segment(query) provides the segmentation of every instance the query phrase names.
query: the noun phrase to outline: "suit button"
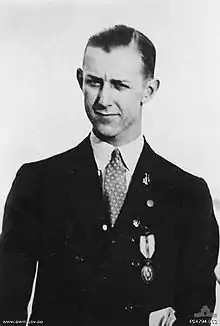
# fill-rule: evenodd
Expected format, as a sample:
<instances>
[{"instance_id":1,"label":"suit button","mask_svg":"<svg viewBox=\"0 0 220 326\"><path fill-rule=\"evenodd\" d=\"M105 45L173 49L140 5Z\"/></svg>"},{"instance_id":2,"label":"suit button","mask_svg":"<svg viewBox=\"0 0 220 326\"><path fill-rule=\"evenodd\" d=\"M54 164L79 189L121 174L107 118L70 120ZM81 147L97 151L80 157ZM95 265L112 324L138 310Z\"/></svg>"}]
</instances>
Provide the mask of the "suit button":
<instances>
[{"instance_id":1,"label":"suit button","mask_svg":"<svg viewBox=\"0 0 220 326\"><path fill-rule=\"evenodd\" d=\"M140 262L139 261L133 260L131 263L132 266L136 268L140 266Z\"/></svg>"},{"instance_id":2,"label":"suit button","mask_svg":"<svg viewBox=\"0 0 220 326\"><path fill-rule=\"evenodd\" d=\"M50 256L55 257L56 255L56 253L54 252L50 252Z\"/></svg>"},{"instance_id":3,"label":"suit button","mask_svg":"<svg viewBox=\"0 0 220 326\"><path fill-rule=\"evenodd\" d=\"M75 258L76 262L78 262L79 263L84 261L84 258L81 256L76 255Z\"/></svg>"},{"instance_id":4,"label":"suit button","mask_svg":"<svg viewBox=\"0 0 220 326\"><path fill-rule=\"evenodd\" d=\"M128 304L124 307L125 311L130 312L133 310L133 305L132 304Z\"/></svg>"},{"instance_id":5,"label":"suit button","mask_svg":"<svg viewBox=\"0 0 220 326\"><path fill-rule=\"evenodd\" d=\"M108 227L106 224L103 224L102 227L103 231L107 231Z\"/></svg>"},{"instance_id":6,"label":"suit button","mask_svg":"<svg viewBox=\"0 0 220 326\"><path fill-rule=\"evenodd\" d=\"M105 275L102 277L103 281L107 281L108 277Z\"/></svg>"},{"instance_id":7,"label":"suit button","mask_svg":"<svg viewBox=\"0 0 220 326\"><path fill-rule=\"evenodd\" d=\"M111 244L115 246L116 244L116 240L112 240L111 243Z\"/></svg>"}]
</instances>

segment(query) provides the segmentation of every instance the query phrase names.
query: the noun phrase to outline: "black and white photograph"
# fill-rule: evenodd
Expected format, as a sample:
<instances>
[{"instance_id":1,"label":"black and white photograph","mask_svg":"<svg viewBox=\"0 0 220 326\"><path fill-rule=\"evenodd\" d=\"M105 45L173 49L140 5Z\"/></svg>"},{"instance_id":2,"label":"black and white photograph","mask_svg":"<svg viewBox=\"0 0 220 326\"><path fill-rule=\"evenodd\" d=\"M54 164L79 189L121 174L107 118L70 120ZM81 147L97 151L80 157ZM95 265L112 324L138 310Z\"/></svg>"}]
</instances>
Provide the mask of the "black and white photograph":
<instances>
[{"instance_id":1,"label":"black and white photograph","mask_svg":"<svg viewBox=\"0 0 220 326\"><path fill-rule=\"evenodd\" d=\"M217 0L126 0L0 0L0 254L0 325L85 326L159 326L220 325L220 277L219 236L220 214L220 91L220 22L219 17L220 5Z\"/></svg>"}]
</instances>

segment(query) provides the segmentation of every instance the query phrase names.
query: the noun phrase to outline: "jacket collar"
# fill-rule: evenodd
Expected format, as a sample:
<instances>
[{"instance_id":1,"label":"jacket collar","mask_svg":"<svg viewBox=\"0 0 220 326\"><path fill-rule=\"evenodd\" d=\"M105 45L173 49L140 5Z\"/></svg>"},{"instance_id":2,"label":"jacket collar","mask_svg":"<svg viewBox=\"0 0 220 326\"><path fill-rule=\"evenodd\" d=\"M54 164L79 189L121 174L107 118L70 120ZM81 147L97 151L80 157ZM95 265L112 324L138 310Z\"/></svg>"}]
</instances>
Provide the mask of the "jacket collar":
<instances>
[{"instance_id":1,"label":"jacket collar","mask_svg":"<svg viewBox=\"0 0 220 326\"><path fill-rule=\"evenodd\" d=\"M76 170L80 170L85 169L85 170L90 172L96 170L97 172L97 167L93 153L90 140L90 135L88 135L78 146L74 148L72 158L72 167L76 169ZM145 136L144 139L144 146L137 164L136 168L134 172L133 179L136 178L140 177L141 172L143 174L152 172L153 166L153 164L157 155L152 149L146 141Z\"/></svg>"},{"instance_id":2,"label":"jacket collar","mask_svg":"<svg viewBox=\"0 0 220 326\"><path fill-rule=\"evenodd\" d=\"M81 216L83 216L90 215L89 224L96 219L105 221L107 218L106 208L103 200L101 183L98 174L97 167L91 145L89 135L73 150L71 157L70 164L71 167L69 171L72 176L72 193L76 194L77 201L76 199L78 209L82 213ZM125 201L120 214L116 221L114 229L118 226L123 225L123 221L127 223L136 215L139 213L146 201L152 188L152 184L154 183L154 172L155 162L157 155L148 144L144 138L144 146L130 183ZM88 222L88 217L86 219Z\"/></svg>"}]
</instances>

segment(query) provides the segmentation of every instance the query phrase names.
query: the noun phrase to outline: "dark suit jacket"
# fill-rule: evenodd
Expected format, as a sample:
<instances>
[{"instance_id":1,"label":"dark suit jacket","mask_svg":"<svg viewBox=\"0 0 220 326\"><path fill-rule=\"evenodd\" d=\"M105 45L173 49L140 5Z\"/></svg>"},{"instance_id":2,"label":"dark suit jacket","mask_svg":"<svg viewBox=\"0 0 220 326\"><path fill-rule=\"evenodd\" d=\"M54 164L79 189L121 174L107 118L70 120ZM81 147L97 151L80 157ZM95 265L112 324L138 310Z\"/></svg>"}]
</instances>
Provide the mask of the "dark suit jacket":
<instances>
[{"instance_id":1,"label":"dark suit jacket","mask_svg":"<svg viewBox=\"0 0 220 326\"><path fill-rule=\"evenodd\" d=\"M218 245L218 228L213 212L212 202L208 188L204 180L191 175L154 153L146 142L131 182L124 205L113 229L110 228L107 211L102 196L101 185L88 136L84 141L75 148L45 160L23 165L17 175L6 202L2 233L0 241L0 320L24 320L27 316L27 306L30 296L37 261L39 261L38 275L31 319L43 321L46 326L101 325L147 325L150 312L171 306L176 310L177 325L186 325L205 304L213 312L215 301L215 279L213 271L217 261ZM141 269L146 261L139 248L140 237L146 229L154 235L156 243L155 252L152 258L152 265L154 269L154 280L147 284L141 277ZM148 185L142 182L146 174L151 177ZM137 227L133 224L134 220L141 224ZM106 231L101 227L105 224L109 227ZM150 199L152 205L146 205Z\"/></svg>"}]
</instances>

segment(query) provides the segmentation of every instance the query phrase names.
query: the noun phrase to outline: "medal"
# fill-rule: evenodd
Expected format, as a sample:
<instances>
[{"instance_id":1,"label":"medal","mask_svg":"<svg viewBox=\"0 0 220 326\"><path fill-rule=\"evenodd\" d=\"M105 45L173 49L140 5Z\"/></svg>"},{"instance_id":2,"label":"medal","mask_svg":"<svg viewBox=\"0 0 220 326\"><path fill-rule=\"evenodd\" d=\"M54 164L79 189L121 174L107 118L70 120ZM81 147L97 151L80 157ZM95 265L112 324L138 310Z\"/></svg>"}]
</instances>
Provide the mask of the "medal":
<instances>
[{"instance_id":1,"label":"medal","mask_svg":"<svg viewBox=\"0 0 220 326\"><path fill-rule=\"evenodd\" d=\"M144 281L147 283L151 282L152 281L154 276L153 267L151 266L149 261L148 260L147 265L144 265L141 270L141 277L143 280Z\"/></svg>"},{"instance_id":2,"label":"medal","mask_svg":"<svg viewBox=\"0 0 220 326\"><path fill-rule=\"evenodd\" d=\"M153 255L155 251L155 238L153 234L150 234L146 236L145 235L141 235L140 238L140 243L139 245L140 251L142 254L146 259L150 259Z\"/></svg>"},{"instance_id":3,"label":"medal","mask_svg":"<svg viewBox=\"0 0 220 326\"><path fill-rule=\"evenodd\" d=\"M150 234L146 235L141 235L140 238L140 243L139 245L141 254L145 257L146 261L145 265L142 267L141 272L141 277L144 282L148 283L152 281L154 277L154 271L151 263L151 259L155 251L155 238L153 234Z\"/></svg>"}]
</instances>

